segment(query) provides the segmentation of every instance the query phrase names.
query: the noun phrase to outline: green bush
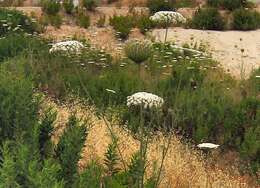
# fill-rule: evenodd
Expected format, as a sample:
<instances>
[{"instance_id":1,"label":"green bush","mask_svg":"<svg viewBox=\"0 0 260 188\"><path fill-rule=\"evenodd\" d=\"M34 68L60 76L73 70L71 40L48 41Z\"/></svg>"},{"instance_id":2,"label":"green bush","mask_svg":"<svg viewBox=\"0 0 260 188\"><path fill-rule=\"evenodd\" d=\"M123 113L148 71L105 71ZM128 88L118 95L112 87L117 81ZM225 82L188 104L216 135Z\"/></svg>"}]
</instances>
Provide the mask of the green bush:
<instances>
[{"instance_id":1,"label":"green bush","mask_svg":"<svg viewBox=\"0 0 260 188\"><path fill-rule=\"evenodd\" d=\"M254 30L259 28L260 26L260 13L257 13L259 12L243 9L237 9L239 10L235 10L233 14L233 21L232 25L233 29L238 30Z\"/></svg>"},{"instance_id":2,"label":"green bush","mask_svg":"<svg viewBox=\"0 0 260 188\"><path fill-rule=\"evenodd\" d=\"M207 3L209 6L217 8L221 8L229 10L232 10L230 11L240 8L246 4L246 1L244 0L208 0Z\"/></svg>"},{"instance_id":3,"label":"green bush","mask_svg":"<svg viewBox=\"0 0 260 188\"><path fill-rule=\"evenodd\" d=\"M0 80L0 123L1 127L0 132L0 144L2 147L3 141L12 140L20 136L30 142L33 140L29 140L33 137L33 130L37 121L39 105L39 101L37 99L33 100L33 86L30 80L5 72L5 69L1 69Z\"/></svg>"},{"instance_id":4,"label":"green bush","mask_svg":"<svg viewBox=\"0 0 260 188\"><path fill-rule=\"evenodd\" d=\"M132 17L128 15L126 16L120 16L114 15L114 16L110 18L110 24L114 29L116 31L116 35L120 38L125 39L127 39L134 25L134 22Z\"/></svg>"},{"instance_id":5,"label":"green bush","mask_svg":"<svg viewBox=\"0 0 260 188\"><path fill-rule=\"evenodd\" d=\"M222 5L224 9L233 10L240 8L243 6L243 1L245 0L222 0Z\"/></svg>"},{"instance_id":6,"label":"green bush","mask_svg":"<svg viewBox=\"0 0 260 188\"><path fill-rule=\"evenodd\" d=\"M128 42L125 47L125 53L127 57L133 61L138 64L140 64L144 62L150 58L152 53L152 46L150 42L146 41L133 40L129 42Z\"/></svg>"},{"instance_id":7,"label":"green bush","mask_svg":"<svg viewBox=\"0 0 260 188\"><path fill-rule=\"evenodd\" d=\"M160 11L169 11L174 9L174 4L175 0L165 0L167 1L161 0L148 0L147 5L151 13L154 13Z\"/></svg>"},{"instance_id":8,"label":"green bush","mask_svg":"<svg viewBox=\"0 0 260 188\"><path fill-rule=\"evenodd\" d=\"M73 0L64 0L63 2L63 6L65 10L66 13L68 14L72 14L72 13L74 9L74 7Z\"/></svg>"},{"instance_id":9,"label":"green bush","mask_svg":"<svg viewBox=\"0 0 260 188\"><path fill-rule=\"evenodd\" d=\"M77 25L79 25L79 26L87 29L90 25L90 17L89 16L84 14L85 13L79 13L81 14L77 15Z\"/></svg>"},{"instance_id":10,"label":"green bush","mask_svg":"<svg viewBox=\"0 0 260 188\"><path fill-rule=\"evenodd\" d=\"M137 22L137 26L140 30L142 34L144 34L151 29L155 27L156 24L151 20L149 16L144 15L140 15L140 16Z\"/></svg>"},{"instance_id":11,"label":"green bush","mask_svg":"<svg viewBox=\"0 0 260 188\"><path fill-rule=\"evenodd\" d=\"M226 23L224 19L220 14L217 9L213 8L206 8L204 9L200 9L196 11L192 19L190 24L192 28L198 29L209 30L224 30L226 25Z\"/></svg>"},{"instance_id":12,"label":"green bush","mask_svg":"<svg viewBox=\"0 0 260 188\"><path fill-rule=\"evenodd\" d=\"M7 60L7 59L18 55L22 53L26 53L27 51L31 51L32 55L34 53L36 53L37 48L44 48L44 44L45 42L36 37L27 36L22 34L10 34L4 38L0 39L0 63L5 60Z\"/></svg>"},{"instance_id":13,"label":"green bush","mask_svg":"<svg viewBox=\"0 0 260 188\"><path fill-rule=\"evenodd\" d=\"M67 185L70 185L74 183L75 179L78 175L78 162L80 158L80 154L85 142L86 136L86 125L81 123L77 120L75 116L71 116L68 123L67 123L65 131L61 137L56 149L56 156L58 160L61 165L61 174L62 176L65 180Z\"/></svg>"},{"instance_id":14,"label":"green bush","mask_svg":"<svg viewBox=\"0 0 260 188\"><path fill-rule=\"evenodd\" d=\"M23 32L32 34L33 33L38 31L38 27L37 23L23 13L19 11L15 10L0 8L0 36L3 36L10 33Z\"/></svg>"},{"instance_id":15,"label":"green bush","mask_svg":"<svg viewBox=\"0 0 260 188\"><path fill-rule=\"evenodd\" d=\"M58 15L48 15L44 16L45 22L47 22L47 24L49 24L57 28L61 28L59 27L61 26L63 21L62 22L62 18L61 16L57 14Z\"/></svg>"},{"instance_id":16,"label":"green bush","mask_svg":"<svg viewBox=\"0 0 260 188\"><path fill-rule=\"evenodd\" d=\"M46 14L51 15L55 15L59 13L61 7L60 2L59 0L43 0L42 3L42 9Z\"/></svg>"},{"instance_id":17,"label":"green bush","mask_svg":"<svg viewBox=\"0 0 260 188\"><path fill-rule=\"evenodd\" d=\"M83 6L88 10L92 11L98 6L98 2L100 1L96 0L83 0Z\"/></svg>"}]
</instances>

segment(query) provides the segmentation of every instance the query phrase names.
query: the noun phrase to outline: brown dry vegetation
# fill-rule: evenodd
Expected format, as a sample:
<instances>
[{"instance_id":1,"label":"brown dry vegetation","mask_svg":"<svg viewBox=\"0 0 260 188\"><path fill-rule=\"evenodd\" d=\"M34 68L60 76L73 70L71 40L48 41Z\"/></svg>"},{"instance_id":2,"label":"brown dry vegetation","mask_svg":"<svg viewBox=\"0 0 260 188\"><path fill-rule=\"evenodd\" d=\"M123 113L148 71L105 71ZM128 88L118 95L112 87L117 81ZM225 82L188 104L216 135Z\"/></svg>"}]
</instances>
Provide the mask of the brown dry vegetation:
<instances>
[{"instance_id":1,"label":"brown dry vegetation","mask_svg":"<svg viewBox=\"0 0 260 188\"><path fill-rule=\"evenodd\" d=\"M249 179L241 176L238 172L237 168L230 166L222 166L217 162L217 158L214 152L206 158L201 152L191 147L173 134L169 136L165 137L159 134L154 136L150 141L147 157L147 176L151 175L154 169L154 164L160 164L162 157L162 152L169 140L169 148L164 163L161 178L160 187L178 188L189 187L211 187L218 188L223 187L227 188L250 187L256 187L249 183ZM45 106L52 106L58 113L56 124L56 131L53 138L56 143L61 134L65 124L71 113L76 113L77 117L88 120L91 124L87 136L85 146L82 152L82 158L79 163L79 167L82 169L90 160L97 160L102 164L104 155L111 140L111 129L116 136L117 136L119 140L118 144L119 148L119 152L124 160L121 165L122 169L124 168L124 164L128 163L131 157L139 148L139 142L130 135L126 130L119 127L116 121L112 122L108 122L107 119L98 119L94 114L94 108L87 107L75 102L65 105L58 105L50 99L46 99Z\"/></svg>"}]
</instances>

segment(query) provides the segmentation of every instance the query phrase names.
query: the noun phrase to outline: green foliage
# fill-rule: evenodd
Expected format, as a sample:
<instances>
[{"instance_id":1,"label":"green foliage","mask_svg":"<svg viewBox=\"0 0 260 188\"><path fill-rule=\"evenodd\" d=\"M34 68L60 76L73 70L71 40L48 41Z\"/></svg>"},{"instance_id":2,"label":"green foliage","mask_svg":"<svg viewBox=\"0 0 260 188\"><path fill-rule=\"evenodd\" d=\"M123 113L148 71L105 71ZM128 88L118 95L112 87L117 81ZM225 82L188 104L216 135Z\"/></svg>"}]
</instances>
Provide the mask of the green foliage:
<instances>
[{"instance_id":1,"label":"green foliage","mask_svg":"<svg viewBox=\"0 0 260 188\"><path fill-rule=\"evenodd\" d=\"M83 5L87 10L92 11L98 6L99 1L97 0L83 0Z\"/></svg>"},{"instance_id":2,"label":"green foliage","mask_svg":"<svg viewBox=\"0 0 260 188\"><path fill-rule=\"evenodd\" d=\"M174 4L175 0L169 0L165 1L159 0L148 0L147 5L151 13L154 13L160 11L168 11L173 10L174 6Z\"/></svg>"},{"instance_id":3,"label":"green foliage","mask_svg":"<svg viewBox=\"0 0 260 188\"><path fill-rule=\"evenodd\" d=\"M48 15L57 15L59 12L61 7L60 2L61 1L55 0L42 0L42 10Z\"/></svg>"},{"instance_id":4,"label":"green foliage","mask_svg":"<svg viewBox=\"0 0 260 188\"><path fill-rule=\"evenodd\" d=\"M80 158L80 154L86 138L86 125L79 122L74 115L70 117L65 130L62 136L61 137L56 149L56 156L60 164L62 169L61 176L65 179L66 183L68 186L74 182L74 178L78 176L78 172L77 168L78 166L78 162Z\"/></svg>"},{"instance_id":5,"label":"green foliage","mask_svg":"<svg viewBox=\"0 0 260 188\"><path fill-rule=\"evenodd\" d=\"M74 9L74 7L73 0L64 0L63 2L63 6L65 10L66 13L68 14L72 14L72 13Z\"/></svg>"},{"instance_id":6,"label":"green foliage","mask_svg":"<svg viewBox=\"0 0 260 188\"><path fill-rule=\"evenodd\" d=\"M119 16L115 15L112 17L110 17L110 24L114 29L116 31L116 35L120 38L123 39L127 39L134 25L132 17L128 15L126 16Z\"/></svg>"},{"instance_id":7,"label":"green foliage","mask_svg":"<svg viewBox=\"0 0 260 188\"><path fill-rule=\"evenodd\" d=\"M217 8L221 8L229 10L231 10L231 11L242 7L247 4L246 0L208 0L207 2L208 6L209 6Z\"/></svg>"},{"instance_id":8,"label":"green foliage","mask_svg":"<svg viewBox=\"0 0 260 188\"><path fill-rule=\"evenodd\" d=\"M152 49L151 44L150 42L146 41L133 40L133 41L128 42L125 47L125 52L127 57L133 61L138 64L140 64L144 62L150 58L152 53Z\"/></svg>"},{"instance_id":9,"label":"green foliage","mask_svg":"<svg viewBox=\"0 0 260 188\"><path fill-rule=\"evenodd\" d=\"M43 116L41 121L39 125L39 152L41 159L46 159L52 155L53 154L52 147L51 137L53 133L54 129L54 123L56 119L57 115L57 112L52 110L51 108L49 109L47 109Z\"/></svg>"},{"instance_id":10,"label":"green foliage","mask_svg":"<svg viewBox=\"0 0 260 188\"><path fill-rule=\"evenodd\" d=\"M1 140L0 141L1 146L5 140L12 140L18 137L22 138L30 142L32 141L34 126L36 122L37 118L39 101L36 99L33 100L33 88L32 83L28 80L5 72L5 70L0 69L0 114L0 136Z\"/></svg>"},{"instance_id":11,"label":"green foliage","mask_svg":"<svg viewBox=\"0 0 260 188\"><path fill-rule=\"evenodd\" d=\"M77 25L79 25L79 26L87 29L90 25L90 17L89 16L84 14L85 13L79 13L81 14L77 15Z\"/></svg>"},{"instance_id":12,"label":"green foliage","mask_svg":"<svg viewBox=\"0 0 260 188\"><path fill-rule=\"evenodd\" d=\"M224 30L225 28L226 23L224 19L220 14L217 9L213 8L207 8L203 9L200 9L196 11L192 19L190 24L192 28L207 30Z\"/></svg>"},{"instance_id":13,"label":"green foliage","mask_svg":"<svg viewBox=\"0 0 260 188\"><path fill-rule=\"evenodd\" d=\"M233 14L233 23L232 25L233 29L238 30L254 30L259 28L260 26L260 13L256 12L258 11L254 11L243 9L237 9L239 10L235 10Z\"/></svg>"},{"instance_id":14,"label":"green foliage","mask_svg":"<svg viewBox=\"0 0 260 188\"><path fill-rule=\"evenodd\" d=\"M140 30L142 34L144 34L151 29L155 27L155 23L152 21L148 15L140 15L139 20L138 18L137 26Z\"/></svg>"},{"instance_id":15,"label":"green foliage","mask_svg":"<svg viewBox=\"0 0 260 188\"><path fill-rule=\"evenodd\" d=\"M31 187L36 187L43 188L47 187L56 188L64 188L64 182L59 180L60 166L52 160L48 160L44 161L43 166L37 159L37 155L34 154L31 149L28 145L23 145L13 142L7 142L3 148L3 163L0 169L0 187Z\"/></svg>"},{"instance_id":16,"label":"green foliage","mask_svg":"<svg viewBox=\"0 0 260 188\"><path fill-rule=\"evenodd\" d=\"M119 157L116 150L117 148L117 143L118 142L114 141L110 144L109 145L107 151L105 154L105 160L106 172L108 176L113 176L117 174L120 170L119 166L118 168L119 161Z\"/></svg>"},{"instance_id":17,"label":"green foliage","mask_svg":"<svg viewBox=\"0 0 260 188\"><path fill-rule=\"evenodd\" d=\"M22 32L31 34L35 32L37 32L38 28L37 23L23 13L17 10L6 9L4 8L0 8L0 37L4 36L10 33L18 32L22 33Z\"/></svg>"},{"instance_id":18,"label":"green foliage","mask_svg":"<svg viewBox=\"0 0 260 188\"><path fill-rule=\"evenodd\" d=\"M29 51L32 53L36 53L36 49L38 48L42 48L44 46L44 42L40 40L40 39L36 37L32 37L21 34L10 34L4 38L0 39L0 62L1 62L10 58Z\"/></svg>"},{"instance_id":19,"label":"green foliage","mask_svg":"<svg viewBox=\"0 0 260 188\"><path fill-rule=\"evenodd\" d=\"M92 161L91 161L80 175L80 176L77 181L74 185L74 187L83 188L89 188L87 187L96 188L100 188L100 187L102 183L102 177L104 172L102 166L97 163L98 162Z\"/></svg>"},{"instance_id":20,"label":"green foliage","mask_svg":"<svg viewBox=\"0 0 260 188\"><path fill-rule=\"evenodd\" d=\"M174 7L179 8L196 7L197 2L195 1L197 0L177 0L174 5Z\"/></svg>"},{"instance_id":21,"label":"green foliage","mask_svg":"<svg viewBox=\"0 0 260 188\"><path fill-rule=\"evenodd\" d=\"M62 24L62 17L60 15L56 14L54 15L44 15L42 21L45 25L51 25L57 28L61 28L60 27Z\"/></svg>"}]
</instances>

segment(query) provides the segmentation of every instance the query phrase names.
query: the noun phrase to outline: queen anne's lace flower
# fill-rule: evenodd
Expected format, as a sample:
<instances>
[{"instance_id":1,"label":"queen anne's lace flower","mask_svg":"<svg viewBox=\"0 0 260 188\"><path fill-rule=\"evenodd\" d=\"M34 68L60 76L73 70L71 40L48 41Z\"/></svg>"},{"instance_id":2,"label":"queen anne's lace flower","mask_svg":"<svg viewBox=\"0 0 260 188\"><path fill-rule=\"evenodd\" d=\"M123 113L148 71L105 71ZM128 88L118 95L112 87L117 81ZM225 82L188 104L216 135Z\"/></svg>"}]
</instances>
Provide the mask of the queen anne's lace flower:
<instances>
[{"instance_id":1,"label":"queen anne's lace flower","mask_svg":"<svg viewBox=\"0 0 260 188\"><path fill-rule=\"evenodd\" d=\"M152 107L158 108L162 106L164 102L164 100L160 97L156 95L150 93L144 92L138 92L132 95L127 97L127 106L129 107L133 106L137 106L141 105L145 108L154 108Z\"/></svg>"},{"instance_id":2,"label":"queen anne's lace flower","mask_svg":"<svg viewBox=\"0 0 260 188\"><path fill-rule=\"evenodd\" d=\"M219 145L211 143L204 143L196 145L200 148L206 148L211 149L215 149L219 147Z\"/></svg>"},{"instance_id":3,"label":"queen anne's lace flower","mask_svg":"<svg viewBox=\"0 0 260 188\"><path fill-rule=\"evenodd\" d=\"M81 42L72 40L73 41L69 41L59 42L53 45L51 49L48 51L51 53L55 52L59 52L76 53L80 53L83 48L84 48L84 46Z\"/></svg>"},{"instance_id":4,"label":"queen anne's lace flower","mask_svg":"<svg viewBox=\"0 0 260 188\"><path fill-rule=\"evenodd\" d=\"M170 23L174 24L179 23L184 23L186 22L186 18L181 14L177 12L173 11L160 11L158 12L157 12L152 16L150 18L152 21L162 23L167 23L171 24Z\"/></svg>"}]
</instances>

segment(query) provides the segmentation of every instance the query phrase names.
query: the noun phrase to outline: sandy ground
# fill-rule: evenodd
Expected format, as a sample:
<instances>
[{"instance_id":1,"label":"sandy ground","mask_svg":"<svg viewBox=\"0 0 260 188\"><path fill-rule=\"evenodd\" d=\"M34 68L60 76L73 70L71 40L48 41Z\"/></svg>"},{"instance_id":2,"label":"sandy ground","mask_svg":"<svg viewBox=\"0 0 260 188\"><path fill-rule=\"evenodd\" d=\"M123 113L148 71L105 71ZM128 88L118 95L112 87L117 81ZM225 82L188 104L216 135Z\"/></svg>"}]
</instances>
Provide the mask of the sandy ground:
<instances>
[{"instance_id":1,"label":"sandy ground","mask_svg":"<svg viewBox=\"0 0 260 188\"><path fill-rule=\"evenodd\" d=\"M169 29L168 36L168 41L173 41L180 45L187 43L188 44L201 43L206 45L213 58L220 62L224 69L228 71L237 78L241 78L241 70L244 70L246 77L249 76L250 72L254 69L260 66L260 30L243 32L241 31L227 31L223 32L215 31L205 31L189 29L176 28L174 29ZM165 36L165 30L161 29L157 29L152 32L156 40L163 41Z\"/></svg>"}]
</instances>

